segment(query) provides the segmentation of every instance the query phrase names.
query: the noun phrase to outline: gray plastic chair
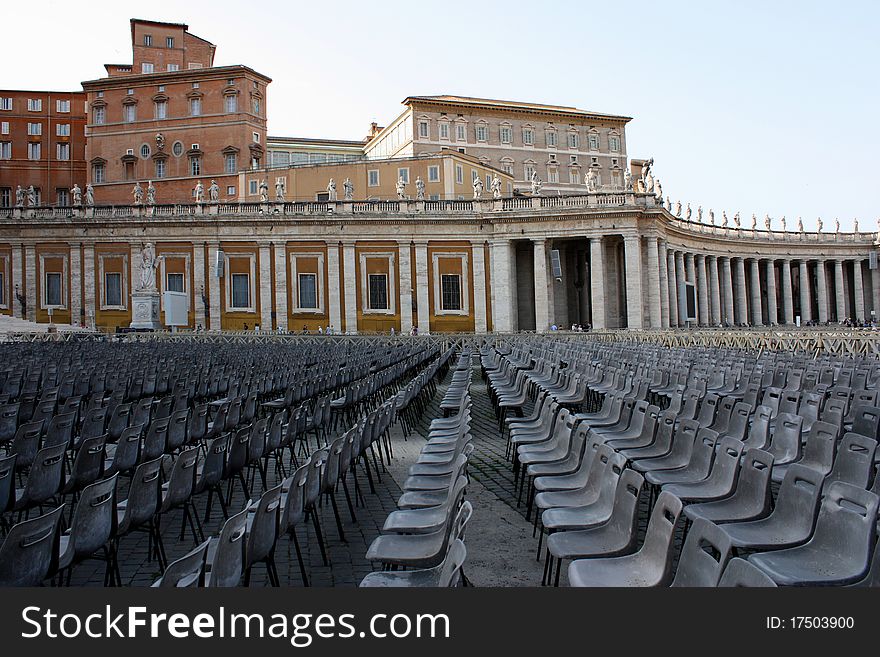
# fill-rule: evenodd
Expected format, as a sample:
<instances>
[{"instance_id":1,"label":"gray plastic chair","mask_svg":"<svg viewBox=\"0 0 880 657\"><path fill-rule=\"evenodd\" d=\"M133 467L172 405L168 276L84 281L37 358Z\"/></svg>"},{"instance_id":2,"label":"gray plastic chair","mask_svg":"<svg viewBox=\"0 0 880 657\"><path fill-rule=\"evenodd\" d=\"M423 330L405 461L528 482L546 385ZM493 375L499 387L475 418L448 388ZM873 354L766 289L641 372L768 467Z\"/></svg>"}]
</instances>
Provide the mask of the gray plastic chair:
<instances>
[{"instance_id":1,"label":"gray plastic chair","mask_svg":"<svg viewBox=\"0 0 880 657\"><path fill-rule=\"evenodd\" d=\"M656 470L665 470L679 468L686 466L690 460L699 427L695 421L687 420L681 422L675 431L672 440L671 447L668 453L662 456L650 458L640 458L632 461L631 466L643 474Z\"/></svg>"},{"instance_id":2,"label":"gray plastic chair","mask_svg":"<svg viewBox=\"0 0 880 657\"><path fill-rule=\"evenodd\" d=\"M701 502L716 500L729 496L735 488L740 467L740 462L743 451L743 442L732 438L724 438L718 445L710 473L705 479L696 482L664 484L661 488L679 497L684 503Z\"/></svg>"},{"instance_id":3,"label":"gray plastic chair","mask_svg":"<svg viewBox=\"0 0 880 657\"><path fill-rule=\"evenodd\" d=\"M17 470L24 470L28 468L32 465L41 446L41 440L43 421L37 421L20 424L12 440L10 448L10 452L18 455L16 466Z\"/></svg>"},{"instance_id":4,"label":"gray plastic chair","mask_svg":"<svg viewBox=\"0 0 880 657\"><path fill-rule=\"evenodd\" d=\"M244 556L246 541L246 529L248 509L246 508L240 512L230 517L225 523L218 537L210 540L207 558L207 570L204 584L208 587L237 587L241 580L244 568Z\"/></svg>"},{"instance_id":5,"label":"gray plastic chair","mask_svg":"<svg viewBox=\"0 0 880 657\"><path fill-rule=\"evenodd\" d=\"M117 525L116 500L115 490L118 474L83 488L73 514L73 519L69 530L59 538L58 574L62 575L67 572L67 585L69 586L73 568L77 564L96 555L100 550L101 556L106 563L105 576L105 587L113 581L113 561L110 549L111 540L115 537ZM87 445L90 440L85 440L83 446Z\"/></svg>"},{"instance_id":6,"label":"gray plastic chair","mask_svg":"<svg viewBox=\"0 0 880 657\"><path fill-rule=\"evenodd\" d=\"M686 464L678 468L659 470L651 470L645 474L646 481L655 486L672 483L687 483L701 481L708 478L715 453L718 437L716 433L709 429L700 429L696 437L690 458Z\"/></svg>"},{"instance_id":7,"label":"gray plastic chair","mask_svg":"<svg viewBox=\"0 0 880 657\"><path fill-rule=\"evenodd\" d=\"M776 418L775 427L770 443L765 449L772 454L777 465L796 462L800 458L802 425L803 419L799 416L786 413L779 413Z\"/></svg>"},{"instance_id":8,"label":"gray plastic chair","mask_svg":"<svg viewBox=\"0 0 880 657\"><path fill-rule=\"evenodd\" d=\"M152 587L170 587L183 588L204 586L204 578L207 550L210 543L210 539L203 542L184 556L169 564L160 578L153 583Z\"/></svg>"},{"instance_id":9,"label":"gray plastic chair","mask_svg":"<svg viewBox=\"0 0 880 657\"><path fill-rule=\"evenodd\" d=\"M44 447L52 446L58 444L63 444L69 448L73 441L73 433L76 421L76 412L72 412L54 416L49 420L43 444Z\"/></svg>"},{"instance_id":10,"label":"gray plastic chair","mask_svg":"<svg viewBox=\"0 0 880 657\"><path fill-rule=\"evenodd\" d=\"M769 513L771 504L770 476L774 457L765 451L752 449L746 452L741 463L735 489L731 495L722 499L688 505L684 510L686 516L691 522L701 517L714 522L730 522L757 519L765 516Z\"/></svg>"},{"instance_id":11,"label":"gray plastic chair","mask_svg":"<svg viewBox=\"0 0 880 657\"><path fill-rule=\"evenodd\" d=\"M659 414L656 424L655 433L651 443L642 447L630 447L618 450L620 453L630 460L644 459L661 457L669 453L672 445L672 440L675 428L676 418L675 414L667 410Z\"/></svg>"},{"instance_id":12,"label":"gray plastic chair","mask_svg":"<svg viewBox=\"0 0 880 657\"><path fill-rule=\"evenodd\" d=\"M777 584L790 585L838 585L856 582L863 577L868 568L875 537L879 498L873 493L841 481L835 481L826 489L813 538L802 546L771 552L749 555L749 561L770 576Z\"/></svg>"},{"instance_id":13,"label":"gray plastic chair","mask_svg":"<svg viewBox=\"0 0 880 657\"><path fill-rule=\"evenodd\" d=\"M358 586L363 588L386 587L427 587L444 588L456 585L460 571L466 559L467 553L464 542L456 538L451 544L445 558L441 564L433 568L407 571L392 571L373 572L364 577Z\"/></svg>"},{"instance_id":14,"label":"gray plastic chair","mask_svg":"<svg viewBox=\"0 0 880 657\"><path fill-rule=\"evenodd\" d=\"M748 432L748 436L744 442L744 449L766 449L767 443L769 442L771 417L771 409L766 406L757 406Z\"/></svg>"},{"instance_id":15,"label":"gray plastic chair","mask_svg":"<svg viewBox=\"0 0 880 657\"><path fill-rule=\"evenodd\" d=\"M818 420L813 422L803 447L801 458L796 463L816 470L827 476L833 466L837 432L836 426ZM782 481L791 464L774 465L772 473L772 480L777 483Z\"/></svg>"},{"instance_id":16,"label":"gray plastic chair","mask_svg":"<svg viewBox=\"0 0 880 657\"><path fill-rule=\"evenodd\" d=\"M729 537L716 525L706 519L697 519L688 532L671 587L713 587L717 586L731 553L731 543Z\"/></svg>"},{"instance_id":17,"label":"gray plastic chair","mask_svg":"<svg viewBox=\"0 0 880 657\"><path fill-rule=\"evenodd\" d=\"M247 520L247 544L245 550L245 558L244 585L249 586L253 566L258 563L265 563L269 581L272 587L276 587L280 585L274 557L278 533L280 511L282 491L282 484L264 492L255 508L253 505Z\"/></svg>"},{"instance_id":18,"label":"gray plastic chair","mask_svg":"<svg viewBox=\"0 0 880 657\"><path fill-rule=\"evenodd\" d=\"M852 431L873 439L877 440L880 429L880 408L875 405L876 399L868 403L854 403L852 413ZM877 391L871 391L876 398ZM844 420L846 424L846 417Z\"/></svg>"},{"instance_id":19,"label":"gray plastic chair","mask_svg":"<svg viewBox=\"0 0 880 657\"><path fill-rule=\"evenodd\" d=\"M773 580L758 568L744 559L740 558L734 558L729 560L718 584L718 587L761 587L772 588L778 586Z\"/></svg>"},{"instance_id":20,"label":"gray plastic chair","mask_svg":"<svg viewBox=\"0 0 880 657\"><path fill-rule=\"evenodd\" d=\"M675 528L682 509L682 502L672 494L661 492L654 506L648 526L645 539L641 549L633 554L611 558L583 559L574 561L569 565L568 574L570 585L574 587L624 587L628 586L647 587L665 586L671 578L671 570L674 553L673 549Z\"/></svg>"},{"instance_id":21,"label":"gray plastic chair","mask_svg":"<svg viewBox=\"0 0 880 657\"><path fill-rule=\"evenodd\" d=\"M23 489L17 489L15 493L15 504L12 510L23 511L44 504L57 495L64 485L65 479L64 457L66 449L66 445L57 445L41 449L36 455Z\"/></svg>"},{"instance_id":22,"label":"gray plastic chair","mask_svg":"<svg viewBox=\"0 0 880 657\"><path fill-rule=\"evenodd\" d=\"M845 434L838 446L837 453L831 470L826 479L826 487L832 483L838 481L846 482L861 488L868 488L873 471L874 456L877 448L877 441L856 433L850 432Z\"/></svg>"},{"instance_id":23,"label":"gray plastic chair","mask_svg":"<svg viewBox=\"0 0 880 657\"><path fill-rule=\"evenodd\" d=\"M16 453L12 455L0 458L0 529L6 530L6 521L4 515L14 507L15 501L15 464L17 457Z\"/></svg>"},{"instance_id":24,"label":"gray plastic chair","mask_svg":"<svg viewBox=\"0 0 880 657\"><path fill-rule=\"evenodd\" d=\"M0 547L0 587L11 587L40 586L51 574L50 570L57 559L59 535L58 529L63 515L64 504L39 517L18 523L12 527Z\"/></svg>"}]
</instances>

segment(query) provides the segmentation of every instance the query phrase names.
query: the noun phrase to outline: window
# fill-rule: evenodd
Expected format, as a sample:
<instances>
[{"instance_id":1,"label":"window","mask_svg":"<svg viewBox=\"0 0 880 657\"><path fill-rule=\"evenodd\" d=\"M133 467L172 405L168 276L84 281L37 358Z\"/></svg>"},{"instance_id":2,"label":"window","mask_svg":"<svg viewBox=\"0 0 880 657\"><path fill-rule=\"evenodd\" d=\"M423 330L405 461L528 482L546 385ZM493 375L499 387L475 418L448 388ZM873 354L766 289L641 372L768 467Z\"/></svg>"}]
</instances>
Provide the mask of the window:
<instances>
[{"instance_id":1,"label":"window","mask_svg":"<svg viewBox=\"0 0 880 657\"><path fill-rule=\"evenodd\" d=\"M620 152L620 137L613 135L609 137L609 149L613 152Z\"/></svg>"},{"instance_id":2,"label":"window","mask_svg":"<svg viewBox=\"0 0 880 657\"><path fill-rule=\"evenodd\" d=\"M234 153L227 153L224 158L224 169L225 173L232 174L237 172L237 155Z\"/></svg>"},{"instance_id":3,"label":"window","mask_svg":"<svg viewBox=\"0 0 880 657\"><path fill-rule=\"evenodd\" d=\"M449 124L446 122L442 122L438 124L439 128L439 139L449 140Z\"/></svg>"},{"instance_id":4,"label":"window","mask_svg":"<svg viewBox=\"0 0 880 657\"><path fill-rule=\"evenodd\" d=\"M190 112L191 116L197 116L201 115L202 107L202 103L200 98L191 98L190 101Z\"/></svg>"},{"instance_id":5,"label":"window","mask_svg":"<svg viewBox=\"0 0 880 657\"><path fill-rule=\"evenodd\" d=\"M579 145L579 135L573 132L568 134L568 144L569 148L576 149Z\"/></svg>"},{"instance_id":6,"label":"window","mask_svg":"<svg viewBox=\"0 0 880 657\"><path fill-rule=\"evenodd\" d=\"M56 100L56 111L59 113L70 113L70 100Z\"/></svg>"},{"instance_id":7,"label":"window","mask_svg":"<svg viewBox=\"0 0 880 657\"><path fill-rule=\"evenodd\" d=\"M2 97L0 100L0 110L7 111L11 111L13 104L13 99L10 97Z\"/></svg>"},{"instance_id":8,"label":"window","mask_svg":"<svg viewBox=\"0 0 880 657\"><path fill-rule=\"evenodd\" d=\"M368 186L375 187L379 186L379 170L368 170Z\"/></svg>"},{"instance_id":9,"label":"window","mask_svg":"<svg viewBox=\"0 0 880 657\"><path fill-rule=\"evenodd\" d=\"M28 111L33 111L37 112L42 111L42 99L28 99Z\"/></svg>"},{"instance_id":10,"label":"window","mask_svg":"<svg viewBox=\"0 0 880 657\"><path fill-rule=\"evenodd\" d=\"M172 37L166 37L166 48L170 48L168 49L174 48L174 38Z\"/></svg>"},{"instance_id":11,"label":"window","mask_svg":"<svg viewBox=\"0 0 880 657\"><path fill-rule=\"evenodd\" d=\"M427 139L429 136L429 125L427 121L419 121L419 137Z\"/></svg>"},{"instance_id":12,"label":"window","mask_svg":"<svg viewBox=\"0 0 880 657\"><path fill-rule=\"evenodd\" d=\"M488 127L485 125L477 125L475 131L477 141L484 142L488 140Z\"/></svg>"},{"instance_id":13,"label":"window","mask_svg":"<svg viewBox=\"0 0 880 657\"><path fill-rule=\"evenodd\" d=\"M48 307L58 307L62 305L62 274L58 272L45 272L44 277L45 291L45 301L44 305Z\"/></svg>"},{"instance_id":14,"label":"window","mask_svg":"<svg viewBox=\"0 0 880 657\"><path fill-rule=\"evenodd\" d=\"M198 82L193 82L191 86L192 86L192 89L199 89L200 87L200 83Z\"/></svg>"},{"instance_id":15,"label":"window","mask_svg":"<svg viewBox=\"0 0 880 657\"><path fill-rule=\"evenodd\" d=\"M151 153L151 149L149 145L145 144L143 144L140 150L140 154L143 159L145 159L149 157Z\"/></svg>"},{"instance_id":16,"label":"window","mask_svg":"<svg viewBox=\"0 0 880 657\"><path fill-rule=\"evenodd\" d=\"M462 123L456 124L456 137L457 141L466 141L466 126Z\"/></svg>"},{"instance_id":17,"label":"window","mask_svg":"<svg viewBox=\"0 0 880 657\"><path fill-rule=\"evenodd\" d=\"M150 74L154 72L154 63L142 62L142 73L145 74Z\"/></svg>"},{"instance_id":18,"label":"window","mask_svg":"<svg viewBox=\"0 0 880 657\"><path fill-rule=\"evenodd\" d=\"M41 142L32 142L28 144L28 160L37 160L41 159Z\"/></svg>"},{"instance_id":19,"label":"window","mask_svg":"<svg viewBox=\"0 0 880 657\"><path fill-rule=\"evenodd\" d=\"M253 101L253 113L258 115L260 114L261 106L260 99L254 96Z\"/></svg>"},{"instance_id":20,"label":"window","mask_svg":"<svg viewBox=\"0 0 880 657\"><path fill-rule=\"evenodd\" d=\"M398 168L398 180L403 180L404 184L409 184L409 168Z\"/></svg>"},{"instance_id":21,"label":"window","mask_svg":"<svg viewBox=\"0 0 880 657\"><path fill-rule=\"evenodd\" d=\"M105 124L105 107L95 107L93 111L93 120L94 124Z\"/></svg>"},{"instance_id":22,"label":"window","mask_svg":"<svg viewBox=\"0 0 880 657\"><path fill-rule=\"evenodd\" d=\"M136 119L136 107L134 104L131 104L123 106L123 120L128 123L133 123Z\"/></svg>"},{"instance_id":23,"label":"window","mask_svg":"<svg viewBox=\"0 0 880 657\"><path fill-rule=\"evenodd\" d=\"M178 71L179 69L179 65L177 64L168 64L166 69L170 72Z\"/></svg>"},{"instance_id":24,"label":"window","mask_svg":"<svg viewBox=\"0 0 880 657\"><path fill-rule=\"evenodd\" d=\"M502 126L500 129L500 139L501 143L506 144L510 144L512 140L512 129L508 126Z\"/></svg>"},{"instance_id":25,"label":"window","mask_svg":"<svg viewBox=\"0 0 880 657\"><path fill-rule=\"evenodd\" d=\"M250 180L249 183L249 194L252 195L256 195L258 192L258 181L256 180Z\"/></svg>"},{"instance_id":26,"label":"window","mask_svg":"<svg viewBox=\"0 0 880 657\"><path fill-rule=\"evenodd\" d=\"M70 159L70 144L66 143L57 143L56 146L56 159L66 161Z\"/></svg>"},{"instance_id":27,"label":"window","mask_svg":"<svg viewBox=\"0 0 880 657\"><path fill-rule=\"evenodd\" d=\"M227 186L227 195L230 196L234 196L236 192L236 190L235 186Z\"/></svg>"},{"instance_id":28,"label":"window","mask_svg":"<svg viewBox=\"0 0 880 657\"><path fill-rule=\"evenodd\" d=\"M548 131L546 134L546 145L549 147L557 147L557 133L554 131Z\"/></svg>"},{"instance_id":29,"label":"window","mask_svg":"<svg viewBox=\"0 0 880 657\"><path fill-rule=\"evenodd\" d=\"M577 165L578 163L578 156L576 155L571 155L570 158L570 163L573 165Z\"/></svg>"},{"instance_id":30,"label":"window","mask_svg":"<svg viewBox=\"0 0 880 657\"><path fill-rule=\"evenodd\" d=\"M225 111L228 113L233 113L237 112L237 96L233 94L225 96Z\"/></svg>"},{"instance_id":31,"label":"window","mask_svg":"<svg viewBox=\"0 0 880 657\"><path fill-rule=\"evenodd\" d=\"M569 177L572 184L576 184L580 183L580 175L578 169L570 169Z\"/></svg>"},{"instance_id":32,"label":"window","mask_svg":"<svg viewBox=\"0 0 880 657\"><path fill-rule=\"evenodd\" d=\"M155 102L154 108L155 110L155 118L158 120L165 119L167 116L167 101L161 100Z\"/></svg>"},{"instance_id":33,"label":"window","mask_svg":"<svg viewBox=\"0 0 880 657\"><path fill-rule=\"evenodd\" d=\"M298 276L298 307L305 309L318 309L317 283L317 276L313 273L300 273Z\"/></svg>"},{"instance_id":34,"label":"window","mask_svg":"<svg viewBox=\"0 0 880 657\"><path fill-rule=\"evenodd\" d=\"M92 168L92 179L94 183L103 183L105 178L105 169L103 164L94 164Z\"/></svg>"},{"instance_id":35,"label":"window","mask_svg":"<svg viewBox=\"0 0 880 657\"><path fill-rule=\"evenodd\" d=\"M598 166L598 157L593 156L592 158L591 156L591 166Z\"/></svg>"},{"instance_id":36,"label":"window","mask_svg":"<svg viewBox=\"0 0 880 657\"><path fill-rule=\"evenodd\" d=\"M260 134L257 132L253 132L252 134L253 142L259 144L260 142Z\"/></svg>"},{"instance_id":37,"label":"window","mask_svg":"<svg viewBox=\"0 0 880 657\"><path fill-rule=\"evenodd\" d=\"M183 152L183 145L179 140L173 144L172 148L172 152L175 156L179 157Z\"/></svg>"},{"instance_id":38,"label":"window","mask_svg":"<svg viewBox=\"0 0 880 657\"><path fill-rule=\"evenodd\" d=\"M232 288L231 293L231 308L250 308L250 287L249 274L245 273L234 273L230 275Z\"/></svg>"},{"instance_id":39,"label":"window","mask_svg":"<svg viewBox=\"0 0 880 657\"><path fill-rule=\"evenodd\" d=\"M558 174L558 170L555 168L548 168L548 183L559 183Z\"/></svg>"},{"instance_id":40,"label":"window","mask_svg":"<svg viewBox=\"0 0 880 657\"><path fill-rule=\"evenodd\" d=\"M201 159L198 157L190 157L190 176L196 176L201 175Z\"/></svg>"},{"instance_id":41,"label":"window","mask_svg":"<svg viewBox=\"0 0 880 657\"><path fill-rule=\"evenodd\" d=\"M534 164L525 164L524 168L525 180L531 180L532 176L535 174L536 170Z\"/></svg>"},{"instance_id":42,"label":"window","mask_svg":"<svg viewBox=\"0 0 880 657\"><path fill-rule=\"evenodd\" d=\"M155 162L155 178L164 178L166 175L166 163L164 159L157 159Z\"/></svg>"},{"instance_id":43,"label":"window","mask_svg":"<svg viewBox=\"0 0 880 657\"><path fill-rule=\"evenodd\" d=\"M370 310L389 310L388 301L387 278L387 274L368 274L368 306Z\"/></svg>"},{"instance_id":44,"label":"window","mask_svg":"<svg viewBox=\"0 0 880 657\"><path fill-rule=\"evenodd\" d=\"M531 128L523 129L523 145L534 145L534 132Z\"/></svg>"},{"instance_id":45,"label":"window","mask_svg":"<svg viewBox=\"0 0 880 657\"><path fill-rule=\"evenodd\" d=\"M152 35L146 34L144 36L144 46L152 46Z\"/></svg>"},{"instance_id":46,"label":"window","mask_svg":"<svg viewBox=\"0 0 880 657\"><path fill-rule=\"evenodd\" d=\"M126 94L130 96L134 94L134 89L132 88L128 88L126 92Z\"/></svg>"},{"instance_id":47,"label":"window","mask_svg":"<svg viewBox=\"0 0 880 657\"><path fill-rule=\"evenodd\" d=\"M105 306L121 307L123 305L122 300L122 274L118 272L105 272L104 279Z\"/></svg>"},{"instance_id":48,"label":"window","mask_svg":"<svg viewBox=\"0 0 880 657\"><path fill-rule=\"evenodd\" d=\"M194 70L203 68L201 63L193 62L189 62L188 65L188 69Z\"/></svg>"},{"instance_id":49,"label":"window","mask_svg":"<svg viewBox=\"0 0 880 657\"><path fill-rule=\"evenodd\" d=\"M439 166L428 166L428 182L439 182L440 178L439 170Z\"/></svg>"},{"instance_id":50,"label":"window","mask_svg":"<svg viewBox=\"0 0 880 657\"><path fill-rule=\"evenodd\" d=\"M513 163L511 162L507 162L502 164L502 167L503 171L509 175L513 175L514 169Z\"/></svg>"},{"instance_id":51,"label":"window","mask_svg":"<svg viewBox=\"0 0 880 657\"><path fill-rule=\"evenodd\" d=\"M179 292L185 292L184 281L184 273L166 273L166 291Z\"/></svg>"},{"instance_id":52,"label":"window","mask_svg":"<svg viewBox=\"0 0 880 657\"><path fill-rule=\"evenodd\" d=\"M456 184L463 184L464 180L463 171L463 167L460 165L456 165L455 174Z\"/></svg>"},{"instance_id":53,"label":"window","mask_svg":"<svg viewBox=\"0 0 880 657\"><path fill-rule=\"evenodd\" d=\"M70 124L64 124L60 123L56 125L56 136L70 136Z\"/></svg>"},{"instance_id":54,"label":"window","mask_svg":"<svg viewBox=\"0 0 880 657\"><path fill-rule=\"evenodd\" d=\"M461 277L456 274L443 274L441 277L441 309L448 311L461 311Z\"/></svg>"},{"instance_id":55,"label":"window","mask_svg":"<svg viewBox=\"0 0 880 657\"><path fill-rule=\"evenodd\" d=\"M592 133L588 137L589 150L599 150L599 138L598 134Z\"/></svg>"},{"instance_id":56,"label":"window","mask_svg":"<svg viewBox=\"0 0 880 657\"><path fill-rule=\"evenodd\" d=\"M27 132L28 136L38 136L42 134L42 123L28 123Z\"/></svg>"},{"instance_id":57,"label":"window","mask_svg":"<svg viewBox=\"0 0 880 657\"><path fill-rule=\"evenodd\" d=\"M8 187L0 188L0 207L11 207L12 203L12 188ZM0 293L2 293L2 289L0 289ZM0 275L2 275L1 271Z\"/></svg>"},{"instance_id":58,"label":"window","mask_svg":"<svg viewBox=\"0 0 880 657\"><path fill-rule=\"evenodd\" d=\"M56 189L56 202L57 206L61 207L65 207L69 205L69 191L66 189L62 189L58 188L60 189Z\"/></svg>"},{"instance_id":59,"label":"window","mask_svg":"<svg viewBox=\"0 0 880 657\"><path fill-rule=\"evenodd\" d=\"M612 158L612 167L617 167L618 165L618 159L616 158Z\"/></svg>"},{"instance_id":60,"label":"window","mask_svg":"<svg viewBox=\"0 0 880 657\"><path fill-rule=\"evenodd\" d=\"M0 142L0 159L11 159L12 155L12 142Z\"/></svg>"},{"instance_id":61,"label":"window","mask_svg":"<svg viewBox=\"0 0 880 657\"><path fill-rule=\"evenodd\" d=\"M10 133L10 125L8 121L2 121L4 122L0 122L0 134L7 135Z\"/></svg>"},{"instance_id":62,"label":"window","mask_svg":"<svg viewBox=\"0 0 880 657\"><path fill-rule=\"evenodd\" d=\"M472 169L472 183L477 180L480 176L478 171L474 169Z\"/></svg>"}]
</instances>

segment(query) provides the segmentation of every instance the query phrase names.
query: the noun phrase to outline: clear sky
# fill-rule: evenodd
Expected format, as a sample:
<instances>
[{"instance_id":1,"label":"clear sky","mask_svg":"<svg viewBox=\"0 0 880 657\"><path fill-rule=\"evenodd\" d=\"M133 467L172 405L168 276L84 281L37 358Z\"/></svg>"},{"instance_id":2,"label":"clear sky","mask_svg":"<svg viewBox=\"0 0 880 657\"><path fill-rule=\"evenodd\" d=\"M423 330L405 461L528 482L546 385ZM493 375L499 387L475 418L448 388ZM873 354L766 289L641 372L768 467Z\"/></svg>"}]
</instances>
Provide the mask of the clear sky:
<instances>
[{"instance_id":1,"label":"clear sky","mask_svg":"<svg viewBox=\"0 0 880 657\"><path fill-rule=\"evenodd\" d=\"M88 0L84 3L49 1L17 5L5 14L13 28L4 32L0 88L75 90L81 81L103 76L103 63L131 63L129 19L133 17L187 23L193 33L217 44L216 65L245 64L273 78L267 97L269 134L361 139L372 120L385 125L398 114L405 96L447 93L559 104L634 117L627 129L628 156L652 157L665 194L705 209L740 211L747 226L751 215L787 216L790 230L800 214L809 228L820 215L828 231L837 216L846 230L858 216L862 230L875 230L880 211L877 156L880 151L880 2L873 0L828 2L730 1L531 2L389 1L258 2L154 0L134 17L129 3Z\"/></svg>"}]
</instances>

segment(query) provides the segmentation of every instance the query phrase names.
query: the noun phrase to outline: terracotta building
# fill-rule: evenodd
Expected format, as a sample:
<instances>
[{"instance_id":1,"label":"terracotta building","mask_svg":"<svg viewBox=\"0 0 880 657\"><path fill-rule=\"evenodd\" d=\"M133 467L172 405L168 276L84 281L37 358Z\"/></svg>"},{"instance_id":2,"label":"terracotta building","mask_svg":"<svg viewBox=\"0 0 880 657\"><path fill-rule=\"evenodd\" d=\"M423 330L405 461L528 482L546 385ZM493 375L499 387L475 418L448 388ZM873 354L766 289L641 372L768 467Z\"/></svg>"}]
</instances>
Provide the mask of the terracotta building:
<instances>
[{"instance_id":1,"label":"terracotta building","mask_svg":"<svg viewBox=\"0 0 880 657\"><path fill-rule=\"evenodd\" d=\"M84 189L86 182L85 157L85 94L78 92L30 91L11 91L1 90L0 95L0 207L13 207L16 203L16 190L19 185L24 190L33 185L39 204L65 206L72 202L70 190L75 183Z\"/></svg>"}]
</instances>

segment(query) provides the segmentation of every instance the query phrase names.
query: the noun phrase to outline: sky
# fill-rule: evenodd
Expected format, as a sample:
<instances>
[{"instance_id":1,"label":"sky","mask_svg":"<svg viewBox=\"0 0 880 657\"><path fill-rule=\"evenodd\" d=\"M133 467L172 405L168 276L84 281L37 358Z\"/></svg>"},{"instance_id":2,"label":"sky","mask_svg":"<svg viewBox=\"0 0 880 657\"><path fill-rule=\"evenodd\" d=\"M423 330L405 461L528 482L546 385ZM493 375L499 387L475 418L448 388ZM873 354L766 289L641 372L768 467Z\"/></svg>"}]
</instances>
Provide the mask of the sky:
<instances>
[{"instance_id":1,"label":"sky","mask_svg":"<svg viewBox=\"0 0 880 657\"><path fill-rule=\"evenodd\" d=\"M804 1L630 1L626 3L572 2L494 2L349 1L240 3L226 0L153 1L135 16L128 3L89 0L84 3L45 1L11 8L10 24L34 26L4 33L0 88L67 90L104 75L103 63L131 63L130 17L188 23L191 32L217 44L216 65L244 64L272 78L267 97L269 135L363 139L372 120L384 126L402 111L401 101L408 95L451 94L558 104L634 117L625 130L629 158L655 158L654 172L673 201L740 215L748 227L751 214L787 217L790 230L800 215L809 229L821 216L827 231L838 217L845 231L857 216L862 230L875 230L880 217L876 157L880 150L878 63L880 59L880 3L875 0ZM14 67L8 53L20 53L27 65Z\"/></svg>"}]
</instances>

